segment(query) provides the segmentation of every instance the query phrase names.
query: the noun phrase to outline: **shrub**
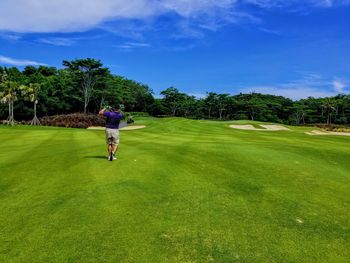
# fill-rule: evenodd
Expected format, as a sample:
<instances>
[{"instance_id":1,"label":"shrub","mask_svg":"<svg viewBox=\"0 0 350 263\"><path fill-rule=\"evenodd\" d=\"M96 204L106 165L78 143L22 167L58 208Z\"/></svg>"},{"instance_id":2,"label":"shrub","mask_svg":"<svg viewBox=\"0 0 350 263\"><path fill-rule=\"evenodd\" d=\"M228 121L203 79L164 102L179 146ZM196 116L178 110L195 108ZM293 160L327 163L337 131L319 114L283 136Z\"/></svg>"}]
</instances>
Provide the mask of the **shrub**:
<instances>
[{"instance_id":1,"label":"shrub","mask_svg":"<svg viewBox=\"0 0 350 263\"><path fill-rule=\"evenodd\" d=\"M129 112L126 114L128 114L134 117L148 117L150 116L149 113L145 112Z\"/></svg>"},{"instance_id":2,"label":"shrub","mask_svg":"<svg viewBox=\"0 0 350 263\"><path fill-rule=\"evenodd\" d=\"M76 128L87 128L91 126L103 126L105 125L105 121L103 117L97 115L87 114L78 113L74 113L74 114L63 115L59 115L44 117L40 119L41 124L45 126L55 126L59 127Z\"/></svg>"},{"instance_id":3,"label":"shrub","mask_svg":"<svg viewBox=\"0 0 350 263\"><path fill-rule=\"evenodd\" d=\"M328 131L341 132L350 132L350 126L346 125L341 125L333 124L329 125L321 124L317 124L316 126L323 129Z\"/></svg>"}]
</instances>

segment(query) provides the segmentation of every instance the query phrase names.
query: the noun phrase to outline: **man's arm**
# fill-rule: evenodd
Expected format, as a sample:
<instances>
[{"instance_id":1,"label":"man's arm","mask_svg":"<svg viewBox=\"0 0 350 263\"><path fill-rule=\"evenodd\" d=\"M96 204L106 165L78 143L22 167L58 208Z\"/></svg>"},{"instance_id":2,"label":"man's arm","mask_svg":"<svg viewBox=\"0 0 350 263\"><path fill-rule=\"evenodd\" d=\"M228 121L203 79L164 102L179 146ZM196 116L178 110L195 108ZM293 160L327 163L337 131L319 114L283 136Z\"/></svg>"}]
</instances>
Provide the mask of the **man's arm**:
<instances>
[{"instance_id":1,"label":"man's arm","mask_svg":"<svg viewBox=\"0 0 350 263\"><path fill-rule=\"evenodd\" d=\"M105 109L104 108L99 111L99 115L102 116L104 115Z\"/></svg>"},{"instance_id":2,"label":"man's arm","mask_svg":"<svg viewBox=\"0 0 350 263\"><path fill-rule=\"evenodd\" d=\"M119 113L119 116L118 116L120 120L123 119L123 114L121 110L116 111Z\"/></svg>"}]
</instances>

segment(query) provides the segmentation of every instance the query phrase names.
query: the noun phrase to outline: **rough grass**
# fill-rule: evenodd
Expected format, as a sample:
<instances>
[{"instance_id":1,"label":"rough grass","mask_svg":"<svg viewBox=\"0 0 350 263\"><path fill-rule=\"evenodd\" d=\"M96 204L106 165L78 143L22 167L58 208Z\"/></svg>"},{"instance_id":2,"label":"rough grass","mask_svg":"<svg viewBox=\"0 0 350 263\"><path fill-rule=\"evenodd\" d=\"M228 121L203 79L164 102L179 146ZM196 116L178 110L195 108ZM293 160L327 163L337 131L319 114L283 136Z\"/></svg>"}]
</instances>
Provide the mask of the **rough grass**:
<instances>
[{"instance_id":1,"label":"rough grass","mask_svg":"<svg viewBox=\"0 0 350 263\"><path fill-rule=\"evenodd\" d=\"M104 133L99 131L42 127L0 127L0 262L281 262L348 262L350 255L350 195L350 139L345 137L308 136L303 133L313 128L295 128L291 131L271 132L243 131L227 128L231 124L244 124L253 122L225 122L145 118L137 121L138 125L146 124L146 129L121 132L120 153L117 162L108 162L105 156Z\"/></svg>"}]
</instances>

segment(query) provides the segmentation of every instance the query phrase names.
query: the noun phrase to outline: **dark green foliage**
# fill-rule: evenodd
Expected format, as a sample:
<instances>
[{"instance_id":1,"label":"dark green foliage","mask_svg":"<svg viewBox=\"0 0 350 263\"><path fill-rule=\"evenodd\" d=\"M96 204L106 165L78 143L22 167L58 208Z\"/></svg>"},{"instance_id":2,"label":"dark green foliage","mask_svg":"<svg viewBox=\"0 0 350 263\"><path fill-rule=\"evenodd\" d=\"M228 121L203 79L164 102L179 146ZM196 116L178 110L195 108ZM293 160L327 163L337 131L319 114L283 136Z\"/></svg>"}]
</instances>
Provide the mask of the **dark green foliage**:
<instances>
[{"instance_id":1,"label":"dark green foliage","mask_svg":"<svg viewBox=\"0 0 350 263\"><path fill-rule=\"evenodd\" d=\"M150 114L154 116L167 114L172 116L189 117L200 119L208 119L231 120L247 119L260 121L304 125L308 123L324 123L328 125L333 123L340 124L346 124L350 122L350 95L341 94L331 98L315 98L311 97L297 101L293 101L285 97L258 93L242 94L231 96L227 94L219 94L212 92L207 93L206 99L196 99L187 95L172 87L165 90L161 93L165 98L156 102L158 104L152 106L149 110Z\"/></svg>"},{"instance_id":2,"label":"dark green foliage","mask_svg":"<svg viewBox=\"0 0 350 263\"><path fill-rule=\"evenodd\" d=\"M167 114L168 110L165 105L164 100L159 99L155 99L153 103L152 104L148 106L147 111L153 116L163 116Z\"/></svg>"},{"instance_id":3,"label":"dark green foliage","mask_svg":"<svg viewBox=\"0 0 350 263\"><path fill-rule=\"evenodd\" d=\"M64 61L65 69L57 69L53 67L39 66L41 67L28 66L24 68L22 72L15 68L10 68L0 67L0 83L5 80L14 81L22 85L41 84L41 89L38 95L38 105L37 112L39 117L63 114L67 114L84 111L92 113L97 113L103 104L114 106L124 103L126 111L147 112L148 107L153 104L154 100L151 89L145 85L125 78L120 76L112 75L107 68L103 68L101 62L93 59L80 59L71 61ZM15 115L17 120L28 120L32 118L33 114L33 106L30 101L26 101L24 97L19 96L14 106ZM94 84L89 86L90 90L86 97L82 85L87 75ZM8 106L5 104L0 104L0 119L6 119L8 115Z\"/></svg>"},{"instance_id":4,"label":"dark green foliage","mask_svg":"<svg viewBox=\"0 0 350 263\"><path fill-rule=\"evenodd\" d=\"M312 123L337 124L345 125L350 123L350 95L340 94L331 98L315 98L311 97L296 101L280 96L255 93L231 95L208 92L205 98L196 98L185 93L174 87L167 88L161 92L162 98L154 98L152 89L147 85L113 74L98 60L88 58L69 61L63 61L64 69L44 66L37 67L29 66L25 67L22 72L14 67L8 68L0 66L0 83L6 81L13 81L21 85L40 84L41 89L38 95L37 113L39 117L73 113L77 112L96 113L105 105L113 106L124 105L126 112L146 112L150 115L159 117L172 116L199 119L234 120L248 119L252 120L300 125L304 125ZM33 104L19 95L13 109L17 120L30 120L33 115ZM0 104L0 119L6 119L8 115L8 108L6 104Z\"/></svg>"},{"instance_id":5,"label":"dark green foliage","mask_svg":"<svg viewBox=\"0 0 350 263\"><path fill-rule=\"evenodd\" d=\"M183 93L180 93L178 89L173 87L171 87L161 92L161 96L162 94L164 97L164 102L166 106L169 110L168 113L172 115L172 116L176 116L180 114L178 112L182 105L183 106L184 105L186 98L187 95Z\"/></svg>"}]
</instances>

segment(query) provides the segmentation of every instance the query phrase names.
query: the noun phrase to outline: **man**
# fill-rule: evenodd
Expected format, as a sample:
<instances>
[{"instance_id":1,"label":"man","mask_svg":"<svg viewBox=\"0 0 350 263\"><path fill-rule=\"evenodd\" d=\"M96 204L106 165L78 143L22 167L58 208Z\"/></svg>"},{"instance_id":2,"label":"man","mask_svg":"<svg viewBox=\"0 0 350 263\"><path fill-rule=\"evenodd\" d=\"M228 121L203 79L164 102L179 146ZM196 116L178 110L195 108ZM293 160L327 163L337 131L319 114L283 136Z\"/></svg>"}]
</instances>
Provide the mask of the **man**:
<instances>
[{"instance_id":1,"label":"man","mask_svg":"<svg viewBox=\"0 0 350 263\"><path fill-rule=\"evenodd\" d=\"M108 109L104 108L100 110L99 115L102 116L106 117L106 142L108 146L108 160L111 161L116 160L116 153L118 149L119 141L119 125L120 121L123 117L119 107L115 109L111 108Z\"/></svg>"}]
</instances>

